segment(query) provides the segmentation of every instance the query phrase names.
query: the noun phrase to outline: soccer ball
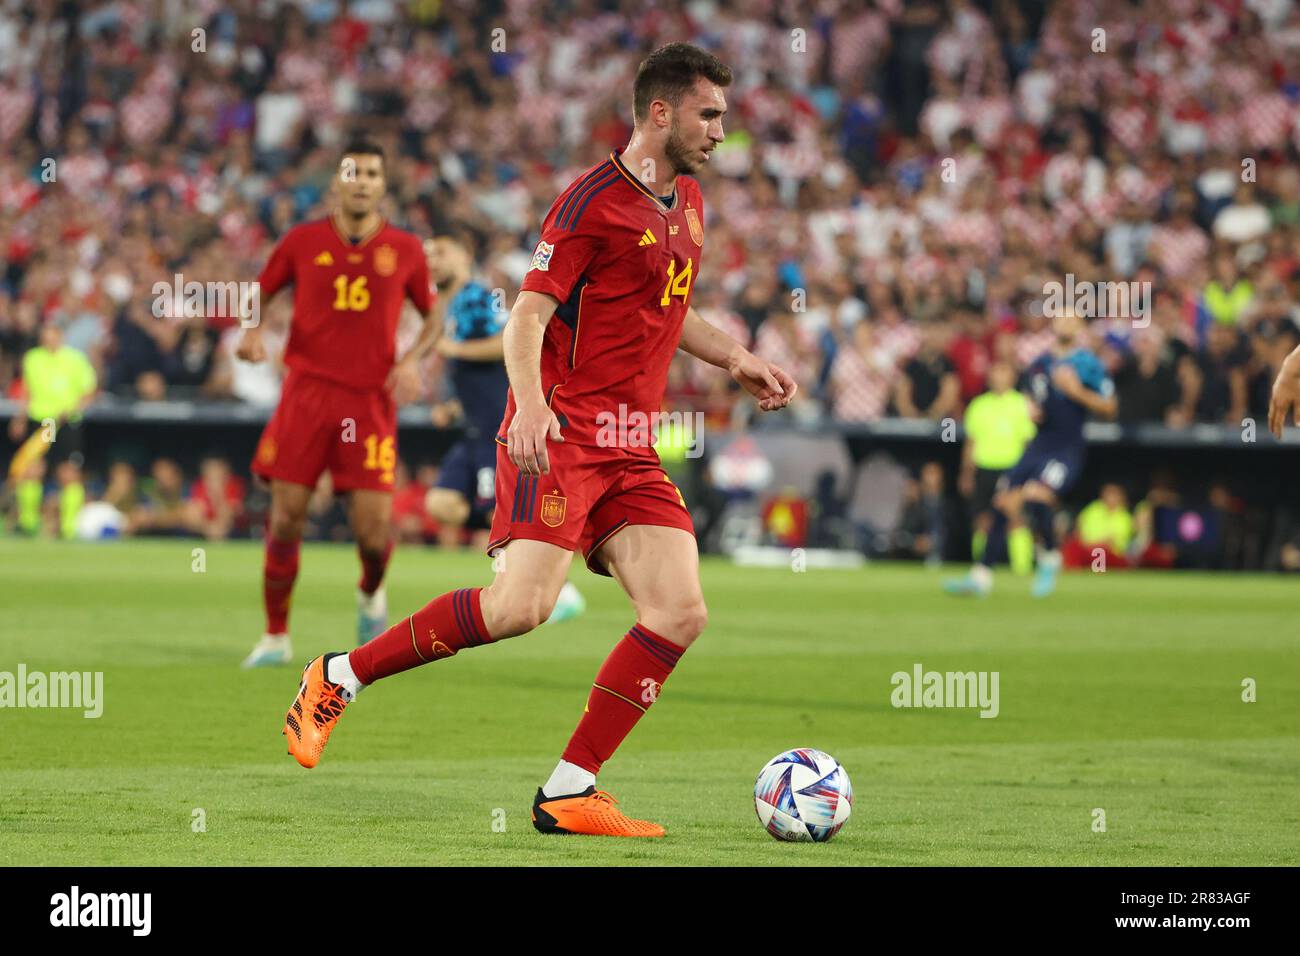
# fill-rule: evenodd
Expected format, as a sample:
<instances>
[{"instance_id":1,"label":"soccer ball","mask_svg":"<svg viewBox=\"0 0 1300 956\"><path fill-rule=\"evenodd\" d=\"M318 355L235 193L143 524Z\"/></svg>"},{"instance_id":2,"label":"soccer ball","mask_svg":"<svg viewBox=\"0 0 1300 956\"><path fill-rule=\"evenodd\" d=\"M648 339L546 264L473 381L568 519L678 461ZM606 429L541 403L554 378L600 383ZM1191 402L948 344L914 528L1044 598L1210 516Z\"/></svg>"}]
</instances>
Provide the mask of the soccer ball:
<instances>
[{"instance_id":1,"label":"soccer ball","mask_svg":"<svg viewBox=\"0 0 1300 956\"><path fill-rule=\"evenodd\" d=\"M755 786L755 806L760 823L775 839L802 842L825 842L830 840L846 822L851 812L852 788L847 772L832 756L814 749L800 748L783 753L769 761L759 773Z\"/></svg>"}]
</instances>

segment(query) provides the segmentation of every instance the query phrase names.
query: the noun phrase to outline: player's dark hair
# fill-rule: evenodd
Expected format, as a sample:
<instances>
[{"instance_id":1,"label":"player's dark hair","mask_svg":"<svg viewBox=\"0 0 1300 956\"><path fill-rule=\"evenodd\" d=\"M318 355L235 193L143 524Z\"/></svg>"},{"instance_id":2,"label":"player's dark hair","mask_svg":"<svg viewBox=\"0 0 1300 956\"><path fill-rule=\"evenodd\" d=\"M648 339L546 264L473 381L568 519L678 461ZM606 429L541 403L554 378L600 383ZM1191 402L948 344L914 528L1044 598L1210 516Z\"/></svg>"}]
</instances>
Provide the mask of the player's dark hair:
<instances>
[{"instance_id":1,"label":"player's dark hair","mask_svg":"<svg viewBox=\"0 0 1300 956\"><path fill-rule=\"evenodd\" d=\"M448 240L470 254L471 258L476 257L477 249L477 244L473 235L468 229L457 227L453 227L436 233L433 237L436 240Z\"/></svg>"},{"instance_id":2,"label":"player's dark hair","mask_svg":"<svg viewBox=\"0 0 1300 956\"><path fill-rule=\"evenodd\" d=\"M679 105L683 96L693 88L698 78L702 77L719 86L729 86L734 78L731 69L710 53L698 47L682 42L674 42L661 47L650 54L639 66L633 87L634 117L638 123L646 118L652 101L660 98L674 107Z\"/></svg>"},{"instance_id":3,"label":"player's dark hair","mask_svg":"<svg viewBox=\"0 0 1300 956\"><path fill-rule=\"evenodd\" d=\"M345 156L374 155L379 157L382 165L386 167L386 163L383 148L376 143L363 137L355 137L349 140L340 154L340 162Z\"/></svg>"}]
</instances>

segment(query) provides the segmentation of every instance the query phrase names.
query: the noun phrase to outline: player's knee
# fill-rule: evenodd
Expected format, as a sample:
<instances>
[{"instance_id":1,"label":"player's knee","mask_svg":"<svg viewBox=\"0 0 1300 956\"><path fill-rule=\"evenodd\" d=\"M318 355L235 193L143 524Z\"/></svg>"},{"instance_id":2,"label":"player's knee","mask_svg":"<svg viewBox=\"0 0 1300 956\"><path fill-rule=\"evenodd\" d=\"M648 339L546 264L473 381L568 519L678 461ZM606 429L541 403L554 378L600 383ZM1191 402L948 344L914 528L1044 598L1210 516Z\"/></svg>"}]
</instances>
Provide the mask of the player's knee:
<instances>
[{"instance_id":1,"label":"player's knee","mask_svg":"<svg viewBox=\"0 0 1300 956\"><path fill-rule=\"evenodd\" d=\"M268 520L268 529L271 537L276 540L285 541L299 540L303 536L305 525L305 514L297 514L288 510L273 510Z\"/></svg>"},{"instance_id":2,"label":"player's knee","mask_svg":"<svg viewBox=\"0 0 1300 956\"><path fill-rule=\"evenodd\" d=\"M359 550L367 553L380 554L386 551L391 535L389 525L376 523L361 526L356 529L355 534Z\"/></svg>"},{"instance_id":3,"label":"player's knee","mask_svg":"<svg viewBox=\"0 0 1300 956\"><path fill-rule=\"evenodd\" d=\"M556 596L544 594L540 589L530 589L525 592L507 595L492 602L492 619L489 623L494 638L500 639L525 634L535 629L548 619L554 608Z\"/></svg>"},{"instance_id":4,"label":"player's knee","mask_svg":"<svg viewBox=\"0 0 1300 956\"><path fill-rule=\"evenodd\" d=\"M663 638L683 647L688 647L702 634L708 624L708 609L702 600L690 604L663 610L653 616L658 627L652 628Z\"/></svg>"},{"instance_id":5,"label":"player's knee","mask_svg":"<svg viewBox=\"0 0 1300 956\"><path fill-rule=\"evenodd\" d=\"M459 526L465 523L469 514L469 504L463 497L448 489L432 489L426 499L426 508L431 517L441 523Z\"/></svg>"}]
</instances>

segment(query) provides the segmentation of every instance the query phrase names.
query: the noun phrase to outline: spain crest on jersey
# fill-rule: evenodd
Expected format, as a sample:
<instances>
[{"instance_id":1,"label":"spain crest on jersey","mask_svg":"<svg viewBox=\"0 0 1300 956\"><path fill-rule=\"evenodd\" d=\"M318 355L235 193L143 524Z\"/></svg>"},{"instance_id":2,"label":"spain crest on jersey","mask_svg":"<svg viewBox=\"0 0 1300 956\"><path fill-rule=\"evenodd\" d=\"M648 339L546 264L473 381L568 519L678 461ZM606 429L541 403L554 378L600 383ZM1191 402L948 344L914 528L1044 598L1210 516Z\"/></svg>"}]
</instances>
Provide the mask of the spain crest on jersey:
<instances>
[{"instance_id":1,"label":"spain crest on jersey","mask_svg":"<svg viewBox=\"0 0 1300 956\"><path fill-rule=\"evenodd\" d=\"M397 252L392 246L385 244L376 249L374 255L374 266L376 273L382 276L391 276L396 272L398 259Z\"/></svg>"},{"instance_id":2,"label":"spain crest on jersey","mask_svg":"<svg viewBox=\"0 0 1300 956\"><path fill-rule=\"evenodd\" d=\"M534 269L540 271L549 271L549 263L554 249L554 245L541 240L536 248L530 264L530 269Z\"/></svg>"},{"instance_id":3,"label":"spain crest on jersey","mask_svg":"<svg viewBox=\"0 0 1300 956\"><path fill-rule=\"evenodd\" d=\"M685 217L691 237L697 246L702 246L704 234L702 224L697 212L694 208L687 206L684 212Z\"/></svg>"}]
</instances>

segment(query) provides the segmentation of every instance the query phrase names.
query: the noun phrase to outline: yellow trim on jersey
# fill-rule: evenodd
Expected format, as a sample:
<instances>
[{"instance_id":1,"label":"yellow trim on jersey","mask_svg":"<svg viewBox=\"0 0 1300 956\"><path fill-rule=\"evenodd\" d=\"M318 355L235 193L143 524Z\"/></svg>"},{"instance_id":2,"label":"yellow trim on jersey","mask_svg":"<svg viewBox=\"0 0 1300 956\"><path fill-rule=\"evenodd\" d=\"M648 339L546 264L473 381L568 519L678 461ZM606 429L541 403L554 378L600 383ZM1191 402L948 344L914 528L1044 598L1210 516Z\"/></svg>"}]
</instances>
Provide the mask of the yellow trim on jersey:
<instances>
[{"instance_id":1,"label":"yellow trim on jersey","mask_svg":"<svg viewBox=\"0 0 1300 956\"><path fill-rule=\"evenodd\" d=\"M615 152L611 152L610 157L619 173L631 184L646 196L654 200L659 209L675 211L679 205L677 199L679 190L675 188L671 205L665 207L660 197L634 176L629 171Z\"/></svg>"},{"instance_id":2,"label":"yellow trim on jersey","mask_svg":"<svg viewBox=\"0 0 1300 956\"><path fill-rule=\"evenodd\" d=\"M570 354L570 365L572 370L576 365L576 352L580 327L582 302L585 293L586 286L585 283L579 294L579 298L573 331Z\"/></svg>"}]
</instances>

